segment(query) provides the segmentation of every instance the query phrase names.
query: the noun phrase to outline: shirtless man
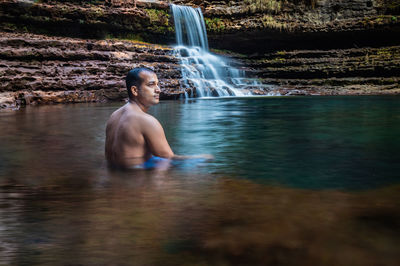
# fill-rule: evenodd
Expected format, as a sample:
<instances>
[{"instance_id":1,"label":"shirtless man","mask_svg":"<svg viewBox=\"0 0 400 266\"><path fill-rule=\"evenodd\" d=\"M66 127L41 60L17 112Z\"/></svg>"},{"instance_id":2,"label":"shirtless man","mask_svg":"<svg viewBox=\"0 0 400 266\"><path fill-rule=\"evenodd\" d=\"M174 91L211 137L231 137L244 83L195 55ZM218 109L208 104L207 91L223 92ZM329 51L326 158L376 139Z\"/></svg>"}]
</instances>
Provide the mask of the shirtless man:
<instances>
[{"instance_id":1,"label":"shirtless man","mask_svg":"<svg viewBox=\"0 0 400 266\"><path fill-rule=\"evenodd\" d=\"M156 75L152 70L145 68L136 68L128 72L126 79L126 83L129 99L128 103L114 112L111 116L107 124L106 131L106 139L105 150L107 161L111 167L124 169L135 168L148 168L149 165L154 167L154 163L165 160L172 159L201 158L212 159L211 155L187 156L181 156L175 155L171 149L165 136L163 128L157 119L146 113L150 107L159 103L159 99L160 89L158 85L158 79Z\"/></svg>"}]
</instances>

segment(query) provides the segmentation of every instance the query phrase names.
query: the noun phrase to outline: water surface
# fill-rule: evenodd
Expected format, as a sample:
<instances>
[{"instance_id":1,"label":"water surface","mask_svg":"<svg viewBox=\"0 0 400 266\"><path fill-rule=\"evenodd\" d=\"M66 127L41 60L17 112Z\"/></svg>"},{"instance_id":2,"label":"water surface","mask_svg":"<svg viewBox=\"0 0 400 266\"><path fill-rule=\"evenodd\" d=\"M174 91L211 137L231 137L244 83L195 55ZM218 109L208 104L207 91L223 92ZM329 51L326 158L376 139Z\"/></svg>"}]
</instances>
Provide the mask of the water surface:
<instances>
[{"instance_id":1,"label":"water surface","mask_svg":"<svg viewBox=\"0 0 400 266\"><path fill-rule=\"evenodd\" d=\"M274 184L305 188L322 188L359 189L370 188L399 182L400 162L400 142L396 141L400 133L400 97L304 97L298 98L278 97L276 98L252 98L216 100L190 101L185 104L173 102L159 106L153 112L162 122L166 128L169 138L176 153L188 154L195 153L212 153L216 158L213 164L207 166L207 171Z\"/></svg>"},{"instance_id":2,"label":"water surface","mask_svg":"<svg viewBox=\"0 0 400 266\"><path fill-rule=\"evenodd\" d=\"M163 102L150 111L164 126L167 137L176 154L209 153L215 155L215 161L195 165L187 164L165 171L110 172L104 165L104 144L105 124L109 115L122 104L89 104L42 106L0 113L0 265L180 265L241 265L365 265L369 264L394 265L399 261L400 193L399 179L400 143L400 110L399 97L372 96L368 97L299 97L201 100Z\"/></svg>"}]
</instances>

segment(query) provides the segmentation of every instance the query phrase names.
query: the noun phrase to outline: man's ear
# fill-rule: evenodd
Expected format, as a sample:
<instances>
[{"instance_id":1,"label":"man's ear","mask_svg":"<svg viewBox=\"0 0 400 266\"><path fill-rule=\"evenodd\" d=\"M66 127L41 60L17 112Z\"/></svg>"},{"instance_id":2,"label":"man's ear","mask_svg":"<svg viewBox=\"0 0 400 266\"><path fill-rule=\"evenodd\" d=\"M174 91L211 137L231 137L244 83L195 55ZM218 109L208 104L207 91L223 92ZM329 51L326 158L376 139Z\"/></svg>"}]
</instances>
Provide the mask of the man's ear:
<instances>
[{"instance_id":1,"label":"man's ear","mask_svg":"<svg viewBox=\"0 0 400 266\"><path fill-rule=\"evenodd\" d=\"M135 86L131 86L131 91L133 96L137 96L138 94L138 88Z\"/></svg>"}]
</instances>

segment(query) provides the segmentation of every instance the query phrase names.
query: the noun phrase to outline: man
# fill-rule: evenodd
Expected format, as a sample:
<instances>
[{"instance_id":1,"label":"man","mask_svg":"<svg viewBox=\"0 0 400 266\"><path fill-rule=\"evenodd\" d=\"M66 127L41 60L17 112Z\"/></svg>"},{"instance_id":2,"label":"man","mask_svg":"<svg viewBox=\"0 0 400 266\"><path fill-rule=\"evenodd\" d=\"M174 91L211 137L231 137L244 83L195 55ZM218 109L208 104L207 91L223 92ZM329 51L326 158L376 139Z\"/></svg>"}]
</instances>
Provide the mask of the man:
<instances>
[{"instance_id":1,"label":"man","mask_svg":"<svg viewBox=\"0 0 400 266\"><path fill-rule=\"evenodd\" d=\"M128 72L126 79L126 84L129 98L129 102L112 114L107 124L106 133L106 141L105 150L107 161L111 167L124 169L135 168L151 168L156 167L161 163L169 162L169 159L201 158L210 159L210 155L196 156L181 156L175 155L171 149L165 136L163 128L157 119L146 113L150 107L159 103L160 90L156 74L151 70L147 68L136 68Z\"/></svg>"}]
</instances>

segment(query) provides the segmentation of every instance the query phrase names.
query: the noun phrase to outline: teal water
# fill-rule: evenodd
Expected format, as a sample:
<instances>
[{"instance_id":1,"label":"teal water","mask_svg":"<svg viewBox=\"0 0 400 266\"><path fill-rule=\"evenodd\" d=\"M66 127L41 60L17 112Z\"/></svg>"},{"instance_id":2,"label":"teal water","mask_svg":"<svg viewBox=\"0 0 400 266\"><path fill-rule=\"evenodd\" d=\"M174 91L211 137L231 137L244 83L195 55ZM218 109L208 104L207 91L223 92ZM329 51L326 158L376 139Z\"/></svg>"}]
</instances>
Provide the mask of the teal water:
<instances>
[{"instance_id":1,"label":"teal water","mask_svg":"<svg viewBox=\"0 0 400 266\"><path fill-rule=\"evenodd\" d=\"M162 122L166 129L167 134L176 153L186 154L201 153L212 153L216 159L211 165L207 165L207 171L242 178L302 188L318 188L365 189L400 182L400 140L400 97L368 97L322 97L239 99L200 100L186 103L167 103L157 107L153 112Z\"/></svg>"},{"instance_id":2,"label":"teal water","mask_svg":"<svg viewBox=\"0 0 400 266\"><path fill-rule=\"evenodd\" d=\"M208 153L214 155L215 161L195 167L185 167L192 171L197 171L253 180L274 184L303 188L366 189L400 182L400 105L400 97L378 96L365 96L361 97L296 97L225 99L212 100L168 101L151 108L150 113L157 117L164 126L168 141L176 154L191 154ZM32 173L40 169L30 169L28 165L38 160L44 177L47 170L67 175L79 172L91 172L103 164L104 126L110 114L122 104L118 104L94 105L76 105L33 107L14 112L0 113L0 126L2 130L0 134L0 180L15 173L37 178ZM41 162L50 160L46 165Z\"/></svg>"},{"instance_id":3,"label":"teal water","mask_svg":"<svg viewBox=\"0 0 400 266\"><path fill-rule=\"evenodd\" d=\"M104 154L105 126L108 116L122 104L84 104L29 107L16 111L0 112L0 265L369 265L395 265L399 261L400 191L400 141L400 96L361 96L357 97L292 97L165 101L149 111L161 121L174 152L178 154L213 154L216 160L195 164L189 163L164 171L111 172L105 167Z\"/></svg>"}]
</instances>

